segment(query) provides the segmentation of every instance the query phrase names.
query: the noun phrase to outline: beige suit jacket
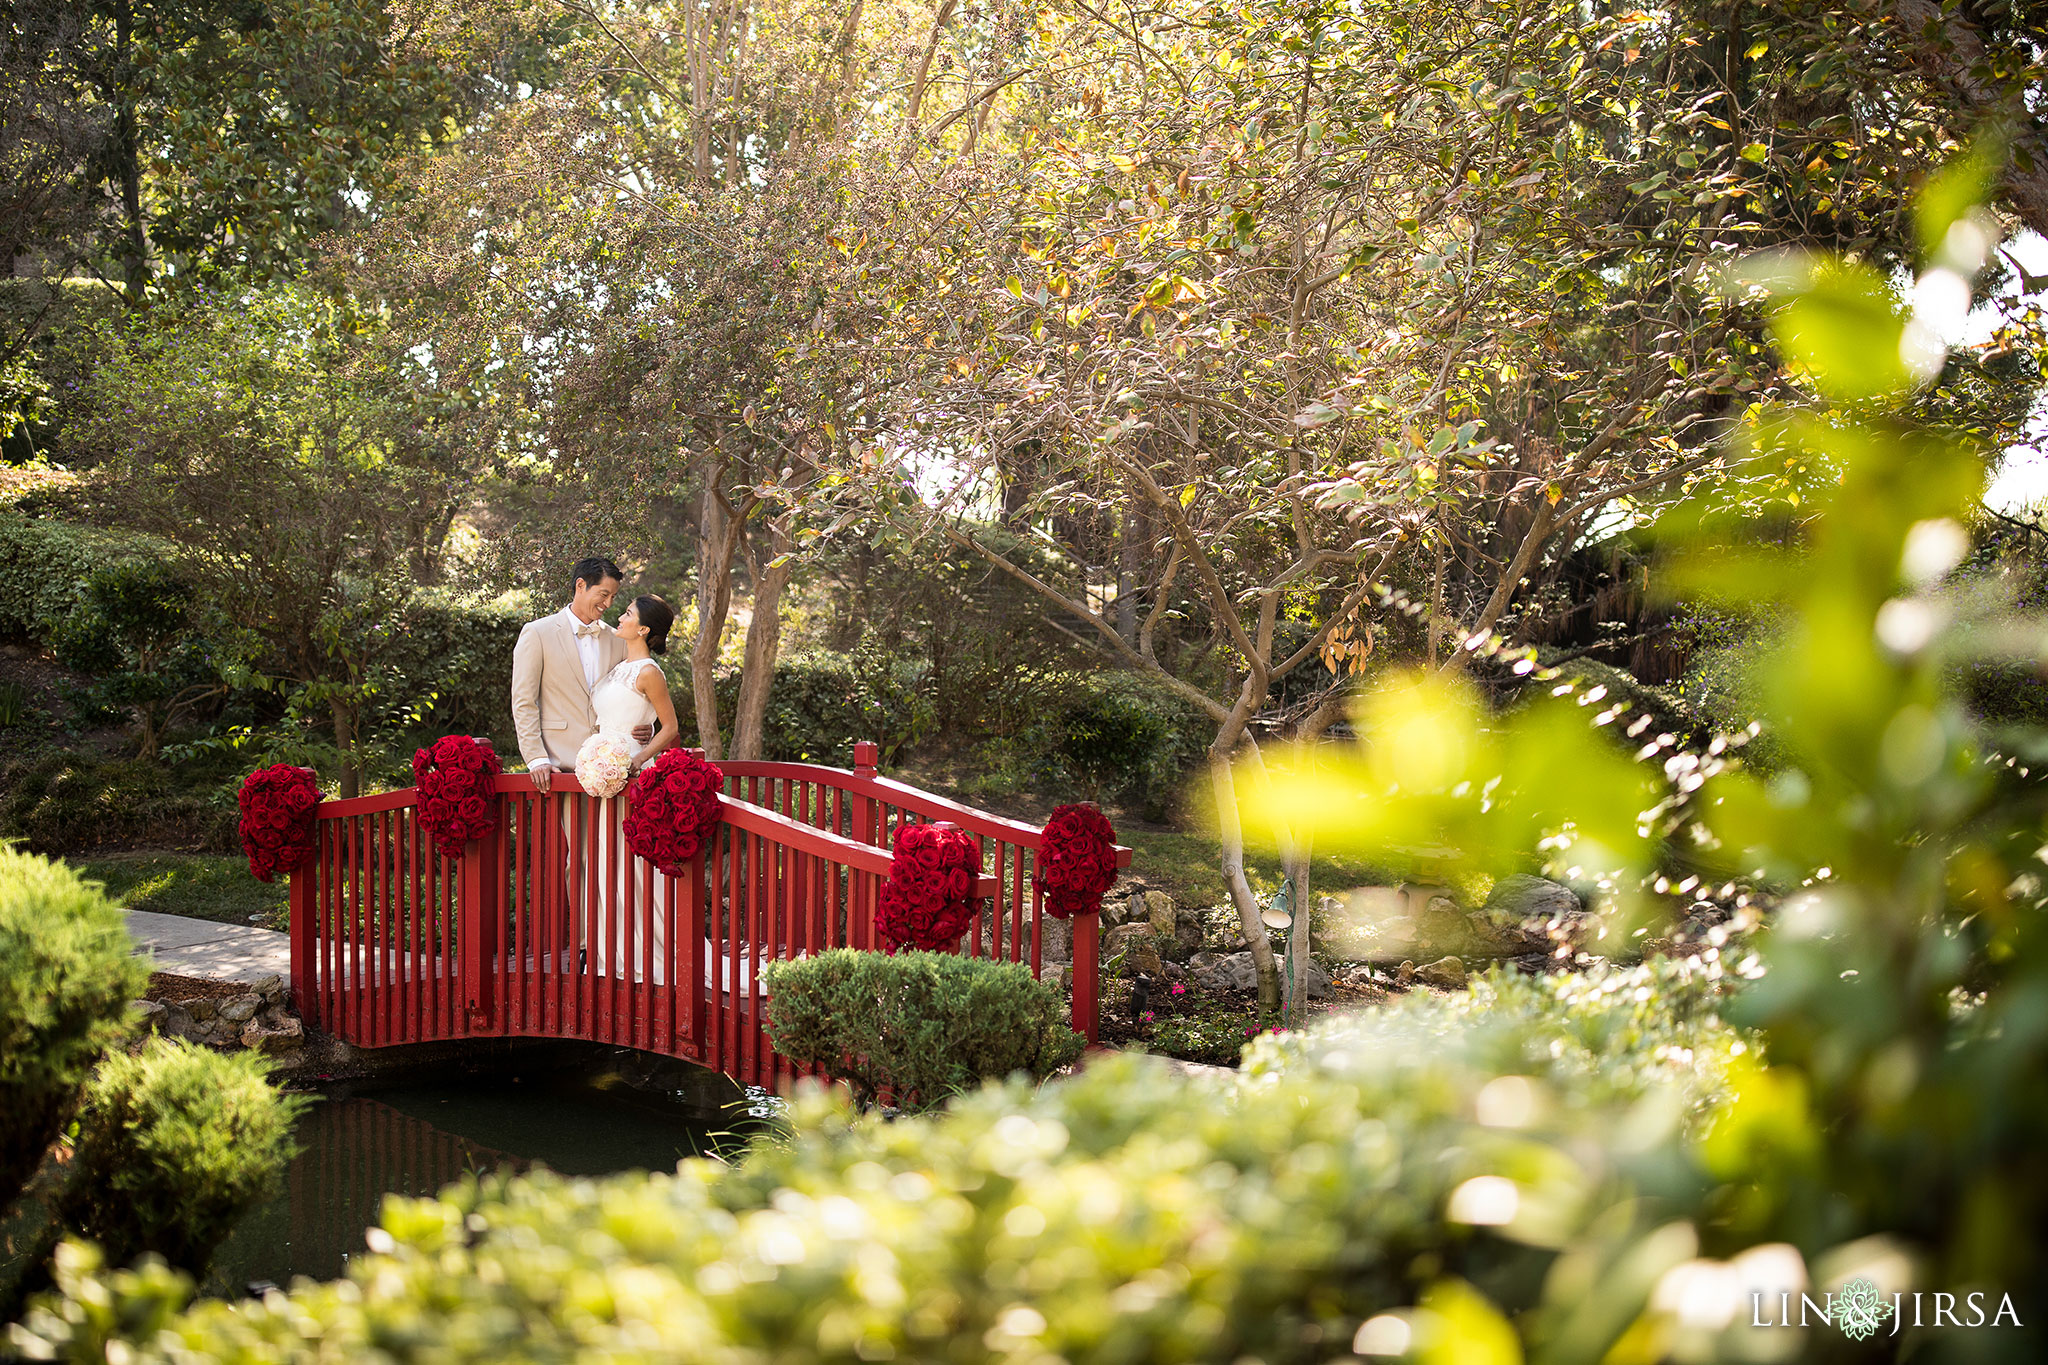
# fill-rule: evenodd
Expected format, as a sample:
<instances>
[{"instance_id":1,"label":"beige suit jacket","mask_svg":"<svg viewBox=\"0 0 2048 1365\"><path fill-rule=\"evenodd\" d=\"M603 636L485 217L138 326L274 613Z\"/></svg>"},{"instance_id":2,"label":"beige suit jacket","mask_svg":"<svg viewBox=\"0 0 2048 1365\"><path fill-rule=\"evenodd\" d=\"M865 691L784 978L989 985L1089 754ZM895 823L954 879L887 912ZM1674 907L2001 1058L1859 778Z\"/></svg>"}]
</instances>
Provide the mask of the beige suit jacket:
<instances>
[{"instance_id":1,"label":"beige suit jacket","mask_svg":"<svg viewBox=\"0 0 2048 1365\"><path fill-rule=\"evenodd\" d=\"M559 611L525 625L514 650L510 701L520 752L529 770L537 763L550 762L559 770L573 770L577 751L597 726L588 685L569 620ZM608 629L597 637L600 656L599 677L623 660L626 646Z\"/></svg>"}]
</instances>

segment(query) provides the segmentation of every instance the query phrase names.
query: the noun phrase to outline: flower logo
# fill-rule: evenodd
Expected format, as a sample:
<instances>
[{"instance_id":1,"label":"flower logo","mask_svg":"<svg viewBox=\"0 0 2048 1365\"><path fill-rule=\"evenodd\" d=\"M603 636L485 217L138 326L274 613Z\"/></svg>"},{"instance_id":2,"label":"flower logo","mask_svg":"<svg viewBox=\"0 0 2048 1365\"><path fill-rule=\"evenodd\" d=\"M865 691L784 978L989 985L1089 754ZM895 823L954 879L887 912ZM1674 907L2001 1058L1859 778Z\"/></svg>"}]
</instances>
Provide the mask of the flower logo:
<instances>
[{"instance_id":1,"label":"flower logo","mask_svg":"<svg viewBox=\"0 0 2048 1365\"><path fill-rule=\"evenodd\" d=\"M1833 1300L1834 1319L1837 1326L1850 1338L1861 1341L1870 1337L1894 1310L1894 1304L1880 1296L1874 1283L1867 1278L1859 1277L1846 1283Z\"/></svg>"}]
</instances>

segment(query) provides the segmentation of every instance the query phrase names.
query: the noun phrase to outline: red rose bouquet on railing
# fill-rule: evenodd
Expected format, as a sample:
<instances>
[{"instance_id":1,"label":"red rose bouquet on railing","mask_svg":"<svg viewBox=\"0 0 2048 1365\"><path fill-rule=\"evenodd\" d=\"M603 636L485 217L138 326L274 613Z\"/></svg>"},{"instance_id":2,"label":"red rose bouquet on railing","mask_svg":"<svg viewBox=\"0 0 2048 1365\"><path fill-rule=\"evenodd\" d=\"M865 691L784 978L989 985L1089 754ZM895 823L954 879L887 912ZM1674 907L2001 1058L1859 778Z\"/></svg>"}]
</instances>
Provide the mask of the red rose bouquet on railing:
<instances>
[{"instance_id":1,"label":"red rose bouquet on railing","mask_svg":"<svg viewBox=\"0 0 2048 1365\"><path fill-rule=\"evenodd\" d=\"M1058 807L1044 826L1036 864L1037 881L1044 897L1044 910L1055 918L1067 919L1074 915L1099 912L1103 897L1118 877L1114 830L1107 818L1093 804L1076 804Z\"/></svg>"},{"instance_id":2,"label":"red rose bouquet on railing","mask_svg":"<svg viewBox=\"0 0 2048 1365\"><path fill-rule=\"evenodd\" d=\"M724 773L718 766L691 752L670 748L639 773L628 788L630 811L623 823L626 842L631 851L670 877L680 875L685 865L699 853L713 826L721 819L720 795L724 786Z\"/></svg>"},{"instance_id":3,"label":"red rose bouquet on railing","mask_svg":"<svg viewBox=\"0 0 2048 1365\"><path fill-rule=\"evenodd\" d=\"M444 856L459 859L467 842L480 837L494 826L497 813L495 778L502 773L502 764L487 740L451 734L416 752L412 765L418 796L418 821Z\"/></svg>"},{"instance_id":4,"label":"red rose bouquet on railing","mask_svg":"<svg viewBox=\"0 0 2048 1365\"><path fill-rule=\"evenodd\" d=\"M874 926L892 952L907 947L935 950L955 947L972 919L974 889L980 863L978 846L970 835L949 822L901 825L896 832L890 873L881 893Z\"/></svg>"},{"instance_id":5,"label":"red rose bouquet on railing","mask_svg":"<svg viewBox=\"0 0 2048 1365\"><path fill-rule=\"evenodd\" d=\"M238 793L238 831L251 873L262 882L270 883L278 872L290 872L308 859L316 848L315 811L322 798L312 769L279 764L251 772Z\"/></svg>"}]
</instances>

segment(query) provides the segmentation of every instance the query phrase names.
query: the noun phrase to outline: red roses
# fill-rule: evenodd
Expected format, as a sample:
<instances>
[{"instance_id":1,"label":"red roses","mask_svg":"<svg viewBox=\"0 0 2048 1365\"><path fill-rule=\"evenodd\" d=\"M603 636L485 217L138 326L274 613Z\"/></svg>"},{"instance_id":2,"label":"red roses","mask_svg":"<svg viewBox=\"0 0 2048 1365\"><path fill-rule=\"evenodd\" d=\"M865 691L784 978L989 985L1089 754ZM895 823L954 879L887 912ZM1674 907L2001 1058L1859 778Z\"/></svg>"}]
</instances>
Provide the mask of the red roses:
<instances>
[{"instance_id":1,"label":"red roses","mask_svg":"<svg viewBox=\"0 0 2048 1365\"><path fill-rule=\"evenodd\" d=\"M1103 896L1118 877L1114 830L1107 818L1092 804L1077 804L1058 807L1044 826L1036 866L1038 883L1044 896L1045 912L1063 920L1079 913L1098 913Z\"/></svg>"},{"instance_id":2,"label":"red roses","mask_svg":"<svg viewBox=\"0 0 2048 1365\"><path fill-rule=\"evenodd\" d=\"M453 734L436 741L431 747L417 750L413 760L419 823L444 856L460 859L466 842L478 838L492 827L496 817L495 778L502 773L502 765L488 741Z\"/></svg>"},{"instance_id":3,"label":"red roses","mask_svg":"<svg viewBox=\"0 0 2048 1365\"><path fill-rule=\"evenodd\" d=\"M882 890L874 926L893 952L904 947L938 950L955 947L971 921L976 877L980 866L979 849L970 835L948 822L902 825L896 831L890 875Z\"/></svg>"},{"instance_id":4,"label":"red roses","mask_svg":"<svg viewBox=\"0 0 2048 1365\"><path fill-rule=\"evenodd\" d=\"M721 818L719 798L724 786L724 773L718 766L688 751L670 748L639 773L628 789L631 808L623 824L626 843L633 853L655 865L665 876L681 875L684 865L697 855L712 826Z\"/></svg>"},{"instance_id":5,"label":"red roses","mask_svg":"<svg viewBox=\"0 0 2048 1365\"><path fill-rule=\"evenodd\" d=\"M309 857L316 847L315 810L321 799L313 770L279 764L251 772L238 793L238 832L253 876L264 882L271 882L278 871L292 871Z\"/></svg>"}]
</instances>

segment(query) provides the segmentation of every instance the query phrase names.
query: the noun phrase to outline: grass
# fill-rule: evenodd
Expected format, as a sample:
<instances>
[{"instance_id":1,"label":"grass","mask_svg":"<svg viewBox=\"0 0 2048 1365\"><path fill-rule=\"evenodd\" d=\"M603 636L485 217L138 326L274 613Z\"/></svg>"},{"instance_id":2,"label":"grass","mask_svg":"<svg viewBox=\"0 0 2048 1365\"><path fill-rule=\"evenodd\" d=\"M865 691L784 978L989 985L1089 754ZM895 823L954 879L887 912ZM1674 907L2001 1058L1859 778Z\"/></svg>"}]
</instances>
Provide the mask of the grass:
<instances>
[{"instance_id":1,"label":"grass","mask_svg":"<svg viewBox=\"0 0 2048 1365\"><path fill-rule=\"evenodd\" d=\"M282 929L288 925L288 889L284 881L267 884L255 880L241 856L162 852L136 852L73 858L66 860L83 875L103 883L111 897L126 908L227 923Z\"/></svg>"}]
</instances>

